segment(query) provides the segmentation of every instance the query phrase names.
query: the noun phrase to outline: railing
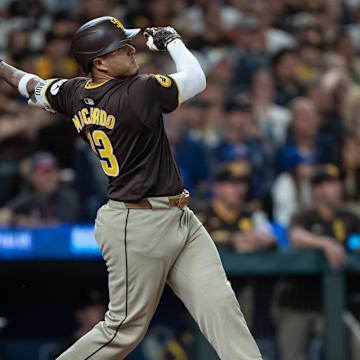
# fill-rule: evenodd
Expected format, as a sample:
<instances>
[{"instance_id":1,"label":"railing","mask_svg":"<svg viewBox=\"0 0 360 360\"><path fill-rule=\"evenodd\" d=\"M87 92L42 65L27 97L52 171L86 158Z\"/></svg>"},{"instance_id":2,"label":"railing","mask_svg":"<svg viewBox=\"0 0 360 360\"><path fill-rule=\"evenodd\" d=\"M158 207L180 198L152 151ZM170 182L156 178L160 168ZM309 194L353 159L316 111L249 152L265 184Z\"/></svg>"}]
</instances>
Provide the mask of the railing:
<instances>
[{"instance_id":1,"label":"railing","mask_svg":"<svg viewBox=\"0 0 360 360\"><path fill-rule=\"evenodd\" d=\"M345 309L345 273L360 273L360 254L351 254L346 265L340 272L334 272L328 267L326 259L321 252L298 250L289 250L287 251L277 251L266 253L242 253L222 252L221 257L226 271L228 275L236 276L249 275L287 275L320 274L322 281L322 289L323 309L326 321L325 324L325 336L324 340L325 354L325 360L345 360L345 325L342 317ZM197 350L197 358L210 360L219 359L197 330Z\"/></svg>"},{"instance_id":2,"label":"railing","mask_svg":"<svg viewBox=\"0 0 360 360\"><path fill-rule=\"evenodd\" d=\"M35 276L39 278L46 276L67 276L80 276L93 274L102 275L104 270L100 261L101 256L93 236L93 225L65 225L43 229L31 230L0 230L0 255L1 265L0 277ZM342 318L345 308L345 273L360 273L360 254L350 254L347 263L341 271L335 273L329 269L326 259L321 252L296 250L288 250L263 253L242 253L222 252L221 255L225 269L228 275L237 276L261 275L318 274L322 277L323 306L326 322L324 343L326 360L345 360L345 326ZM205 359L210 360L218 358L205 340L197 331L197 338L196 359ZM35 259L26 265L27 273L20 273L18 261L22 262ZM82 266L77 265L75 273L71 266L69 260L82 261ZM69 264L65 267L57 266L65 260Z\"/></svg>"}]
</instances>

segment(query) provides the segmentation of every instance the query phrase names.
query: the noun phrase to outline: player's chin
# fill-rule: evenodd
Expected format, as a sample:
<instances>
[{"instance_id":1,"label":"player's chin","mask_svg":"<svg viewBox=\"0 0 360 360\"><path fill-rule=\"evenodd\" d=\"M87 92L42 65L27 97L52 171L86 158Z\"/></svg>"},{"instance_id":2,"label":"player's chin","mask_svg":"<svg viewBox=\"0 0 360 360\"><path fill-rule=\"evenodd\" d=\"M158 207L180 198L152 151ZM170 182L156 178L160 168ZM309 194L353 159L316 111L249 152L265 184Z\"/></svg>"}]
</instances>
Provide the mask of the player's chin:
<instances>
[{"instance_id":1,"label":"player's chin","mask_svg":"<svg viewBox=\"0 0 360 360\"><path fill-rule=\"evenodd\" d=\"M129 72L130 72L130 76L137 75L139 72L139 67L137 63L135 63L131 68Z\"/></svg>"},{"instance_id":2,"label":"player's chin","mask_svg":"<svg viewBox=\"0 0 360 360\"><path fill-rule=\"evenodd\" d=\"M135 63L129 66L116 76L117 78L133 76L138 74L139 72L139 66Z\"/></svg>"}]
</instances>

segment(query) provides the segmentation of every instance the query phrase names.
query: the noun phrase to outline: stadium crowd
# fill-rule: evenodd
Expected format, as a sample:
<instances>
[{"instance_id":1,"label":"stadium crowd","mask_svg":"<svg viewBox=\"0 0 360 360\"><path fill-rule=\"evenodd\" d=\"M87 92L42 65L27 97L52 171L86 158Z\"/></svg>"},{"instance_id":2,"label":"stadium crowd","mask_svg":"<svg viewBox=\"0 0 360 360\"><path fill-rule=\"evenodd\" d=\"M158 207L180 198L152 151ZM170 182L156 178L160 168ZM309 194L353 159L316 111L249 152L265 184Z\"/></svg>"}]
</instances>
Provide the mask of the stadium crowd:
<instances>
[{"instance_id":1,"label":"stadium crowd","mask_svg":"<svg viewBox=\"0 0 360 360\"><path fill-rule=\"evenodd\" d=\"M199 60L207 76L207 88L200 96L184 104L176 111L165 116L167 132L187 189L192 193L192 205L220 249L240 251L264 251L288 245L278 241L275 227L288 229L289 246L317 248L324 252L331 267L338 269L346 260L346 251L356 251L359 247L360 221L360 0L54 0L0 0L0 56L13 65L44 78L86 76L80 72L69 51L71 36L78 26L90 19L109 14L122 20L126 27L173 26ZM30 108L22 97L5 83L0 81L0 223L5 226L34 226L64 222L92 221L99 206L106 202L106 180L98 161L88 145L77 137L71 123L58 114L52 115L36 108ZM284 282L277 287L278 307L276 318L280 346L283 360L305 359L308 329L321 334L322 322L317 301L307 304L302 288L304 282ZM133 41L141 73L171 73L174 68L167 53L150 53L145 46L145 40L140 36ZM296 335L290 343L288 333L296 328ZM320 287L313 281L309 286Z\"/></svg>"}]
</instances>

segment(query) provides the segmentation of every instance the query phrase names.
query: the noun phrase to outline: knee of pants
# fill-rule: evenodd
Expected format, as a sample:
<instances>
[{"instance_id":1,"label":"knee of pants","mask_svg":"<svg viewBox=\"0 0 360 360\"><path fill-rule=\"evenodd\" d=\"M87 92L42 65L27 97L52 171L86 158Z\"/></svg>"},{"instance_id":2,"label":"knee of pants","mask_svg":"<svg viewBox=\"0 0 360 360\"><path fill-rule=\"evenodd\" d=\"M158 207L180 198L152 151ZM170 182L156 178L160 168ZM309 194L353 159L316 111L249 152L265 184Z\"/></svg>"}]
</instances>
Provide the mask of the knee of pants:
<instances>
[{"instance_id":1,"label":"knee of pants","mask_svg":"<svg viewBox=\"0 0 360 360\"><path fill-rule=\"evenodd\" d=\"M126 319L126 315L123 313L119 313L112 310L108 310L105 315L105 318L104 325L109 331L113 331L123 324Z\"/></svg>"},{"instance_id":2,"label":"knee of pants","mask_svg":"<svg viewBox=\"0 0 360 360\"><path fill-rule=\"evenodd\" d=\"M146 318L142 318L139 316L126 316L122 314L117 314L111 311L108 311L105 316L105 320L103 325L106 330L110 334L119 333L123 334L127 333L131 334L131 343L127 344L130 346L133 345L135 346L142 340L146 333L150 323L150 320Z\"/></svg>"},{"instance_id":3,"label":"knee of pants","mask_svg":"<svg viewBox=\"0 0 360 360\"><path fill-rule=\"evenodd\" d=\"M214 286L213 290L210 290L206 297L208 297L204 307L207 308L207 311L213 309L220 317L223 312L230 309L234 306L238 307L239 305L236 297L233 291L229 282L225 283L227 284L218 287Z\"/></svg>"}]
</instances>

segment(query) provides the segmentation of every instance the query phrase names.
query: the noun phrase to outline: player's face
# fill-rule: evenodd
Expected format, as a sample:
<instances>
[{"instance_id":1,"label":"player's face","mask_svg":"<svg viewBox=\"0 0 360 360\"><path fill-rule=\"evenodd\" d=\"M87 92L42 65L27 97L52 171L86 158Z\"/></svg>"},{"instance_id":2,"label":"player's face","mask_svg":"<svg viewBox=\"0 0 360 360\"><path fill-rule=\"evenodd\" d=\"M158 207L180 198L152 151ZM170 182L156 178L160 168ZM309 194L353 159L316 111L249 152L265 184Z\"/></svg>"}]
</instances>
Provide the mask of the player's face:
<instances>
[{"instance_id":1,"label":"player's face","mask_svg":"<svg viewBox=\"0 0 360 360\"><path fill-rule=\"evenodd\" d=\"M333 180L335 181L330 181L324 182L314 187L314 192L315 198L330 206L335 207L339 206L341 204L343 195L343 186L341 182L337 180Z\"/></svg>"},{"instance_id":2,"label":"player's face","mask_svg":"<svg viewBox=\"0 0 360 360\"><path fill-rule=\"evenodd\" d=\"M136 52L134 47L128 44L125 45L125 46L110 53L103 57L103 61L106 68L107 73L112 77L116 78L130 76L137 74L139 70L139 66L136 62L135 56L135 52Z\"/></svg>"},{"instance_id":3,"label":"player's face","mask_svg":"<svg viewBox=\"0 0 360 360\"><path fill-rule=\"evenodd\" d=\"M244 182L241 181L237 182L219 182L215 184L214 190L215 194L215 198L221 202L223 202L227 206L231 208L236 208L240 206L244 202L248 189L248 185Z\"/></svg>"}]
</instances>

